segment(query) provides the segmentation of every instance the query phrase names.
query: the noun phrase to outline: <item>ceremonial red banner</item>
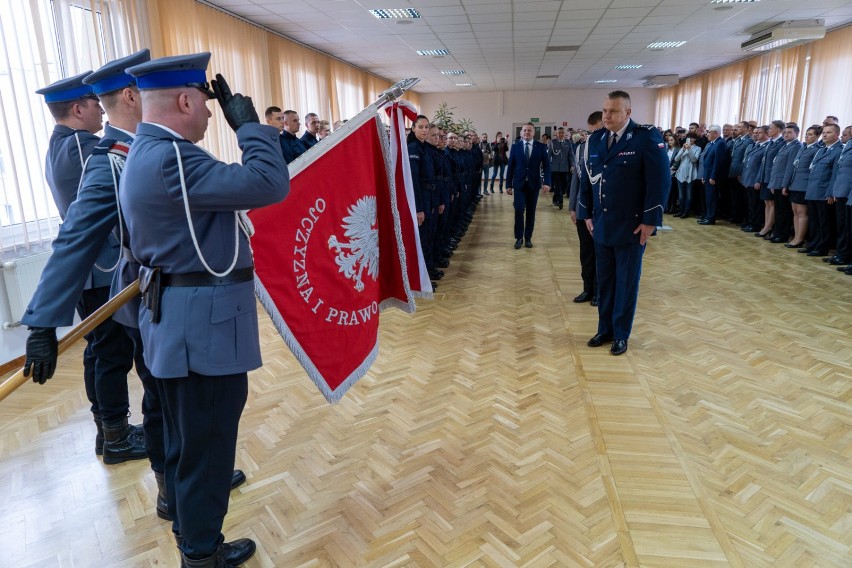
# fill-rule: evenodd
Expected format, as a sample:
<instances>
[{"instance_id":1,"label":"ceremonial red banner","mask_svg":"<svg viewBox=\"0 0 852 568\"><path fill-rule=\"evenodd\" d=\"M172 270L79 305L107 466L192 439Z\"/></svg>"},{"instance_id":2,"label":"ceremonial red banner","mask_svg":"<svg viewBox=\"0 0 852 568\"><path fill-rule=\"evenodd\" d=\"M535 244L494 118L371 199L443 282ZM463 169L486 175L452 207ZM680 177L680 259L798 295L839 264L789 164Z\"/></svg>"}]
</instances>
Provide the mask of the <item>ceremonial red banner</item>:
<instances>
[{"instance_id":1,"label":"ceremonial red banner","mask_svg":"<svg viewBox=\"0 0 852 568\"><path fill-rule=\"evenodd\" d=\"M411 209L411 203L398 203L391 171L388 140L374 108L364 116L358 116L291 165L290 191L284 202L248 213L256 231L252 239L258 297L298 360L329 402L337 401L369 368L377 354L379 312L388 305L414 312L414 302L405 267L406 255L419 265L419 239L412 251L405 248L402 233L417 235L407 219L400 219L398 211Z\"/></svg>"}]
</instances>

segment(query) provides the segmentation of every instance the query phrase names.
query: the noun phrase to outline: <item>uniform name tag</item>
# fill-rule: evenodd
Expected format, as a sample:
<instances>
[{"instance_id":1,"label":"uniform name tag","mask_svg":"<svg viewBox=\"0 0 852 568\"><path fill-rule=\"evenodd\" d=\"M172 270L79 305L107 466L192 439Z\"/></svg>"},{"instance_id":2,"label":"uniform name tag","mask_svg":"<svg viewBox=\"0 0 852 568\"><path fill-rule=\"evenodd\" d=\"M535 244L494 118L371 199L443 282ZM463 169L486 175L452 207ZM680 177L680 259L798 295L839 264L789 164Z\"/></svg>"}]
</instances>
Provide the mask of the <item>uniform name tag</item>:
<instances>
[{"instance_id":1,"label":"uniform name tag","mask_svg":"<svg viewBox=\"0 0 852 568\"><path fill-rule=\"evenodd\" d=\"M636 152L634 151L624 151L626 152L621 152L617 155L620 156L631 156L636 155Z\"/></svg>"}]
</instances>

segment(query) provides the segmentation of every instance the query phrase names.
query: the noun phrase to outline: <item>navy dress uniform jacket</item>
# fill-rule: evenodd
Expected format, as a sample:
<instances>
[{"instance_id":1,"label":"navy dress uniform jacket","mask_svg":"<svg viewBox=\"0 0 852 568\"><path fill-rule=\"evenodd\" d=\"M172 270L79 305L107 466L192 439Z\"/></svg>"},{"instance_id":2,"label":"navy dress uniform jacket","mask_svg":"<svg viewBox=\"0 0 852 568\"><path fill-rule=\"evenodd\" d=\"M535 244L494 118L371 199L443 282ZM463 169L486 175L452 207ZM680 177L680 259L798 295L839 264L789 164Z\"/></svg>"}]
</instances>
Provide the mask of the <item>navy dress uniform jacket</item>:
<instances>
[{"instance_id":1,"label":"navy dress uniform jacket","mask_svg":"<svg viewBox=\"0 0 852 568\"><path fill-rule=\"evenodd\" d=\"M843 148L843 146L839 141L829 147L824 147L819 149L810 165L810 173L805 198L808 200L825 200L832 195L832 190L837 174L838 169L836 166Z\"/></svg>"},{"instance_id":2,"label":"navy dress uniform jacket","mask_svg":"<svg viewBox=\"0 0 852 568\"><path fill-rule=\"evenodd\" d=\"M307 150L307 148L303 142L298 138L286 130L279 135L280 148L284 159L287 164L291 163Z\"/></svg>"},{"instance_id":3,"label":"navy dress uniform jacket","mask_svg":"<svg viewBox=\"0 0 852 568\"><path fill-rule=\"evenodd\" d=\"M179 149L183 165L192 224L203 256L213 270L221 272L229 267L237 245L238 254L235 270L253 267L248 238L239 230L235 244L235 211L261 207L281 201L289 192L289 175L280 150L278 130L267 125L245 124L238 129L237 138L242 153L242 165L221 162L196 145L159 126L142 122L139 127L120 182L120 203L133 244L133 253L143 266L159 267L165 275L205 271L193 245L186 217L174 143ZM217 376L241 373L260 367L261 363L253 281L224 285L192 287L163 287L161 302L161 320L152 324L145 308L140 306L139 325L145 348L145 361L155 378L187 377L190 371L203 375Z\"/></svg>"},{"instance_id":4,"label":"navy dress uniform jacket","mask_svg":"<svg viewBox=\"0 0 852 568\"><path fill-rule=\"evenodd\" d=\"M70 206L77 197L83 170L83 165L100 139L87 131L77 130L61 125L56 125L50 139L46 159L46 179L63 222ZM97 267L110 268L114 266L119 252L118 243L114 238L104 243L96 259ZM112 273L90 265L91 271L82 289L90 289L110 286Z\"/></svg>"},{"instance_id":5,"label":"navy dress uniform jacket","mask_svg":"<svg viewBox=\"0 0 852 568\"><path fill-rule=\"evenodd\" d=\"M664 205L667 201L671 185L669 160L661 134L655 127L648 125L639 125L631 119L622 136L611 148L607 148L607 129L599 129L590 135L588 143L588 163L581 176L577 210L577 220L594 219L593 237L596 243L608 246L615 246L639 243L640 235L632 232L641 224L657 226L662 224ZM593 186L592 178L601 177Z\"/></svg>"},{"instance_id":6,"label":"navy dress uniform jacket","mask_svg":"<svg viewBox=\"0 0 852 568\"><path fill-rule=\"evenodd\" d=\"M105 260L111 264L98 264L107 270L115 267L118 256L118 241L111 232L118 222L118 214L114 181L110 160L106 153L96 153L88 159L85 170L79 183L80 188L76 198L69 206L57 237L52 243L53 253L44 269L40 282L22 320L25 325L36 327L52 327L67 326L73 323L74 309L86 284L93 273L100 273L112 279L112 273L99 270L93 266ZM103 138L128 143L132 142L132 137L106 123ZM104 258L104 250L111 252L111 257Z\"/></svg>"},{"instance_id":7,"label":"navy dress uniform jacket","mask_svg":"<svg viewBox=\"0 0 852 568\"><path fill-rule=\"evenodd\" d=\"M776 140L770 140L766 147L761 168L760 178L754 182L756 183L769 184L772 165L775 158L785 144L783 138L779 136Z\"/></svg>"},{"instance_id":8,"label":"navy dress uniform jacket","mask_svg":"<svg viewBox=\"0 0 852 568\"><path fill-rule=\"evenodd\" d=\"M798 139L785 143L776 155L772 163L768 185L769 189L776 189L789 188L789 183L792 178L795 160L802 145Z\"/></svg>"},{"instance_id":9,"label":"navy dress uniform jacket","mask_svg":"<svg viewBox=\"0 0 852 568\"><path fill-rule=\"evenodd\" d=\"M429 213L438 204L433 202L432 195L435 194L435 201L437 201L437 194L435 182L435 167L433 163L432 155L429 151L426 143L414 139L407 144L415 201L415 208L417 212Z\"/></svg>"},{"instance_id":10,"label":"navy dress uniform jacket","mask_svg":"<svg viewBox=\"0 0 852 568\"><path fill-rule=\"evenodd\" d=\"M524 141L522 140L512 145L509 153L507 174L508 186L516 190L521 190L526 182L531 190L536 191L540 190L542 186L542 171L544 174L544 185L551 186L551 167L547 147L539 141L532 141L531 151L529 161L525 158Z\"/></svg>"}]
</instances>

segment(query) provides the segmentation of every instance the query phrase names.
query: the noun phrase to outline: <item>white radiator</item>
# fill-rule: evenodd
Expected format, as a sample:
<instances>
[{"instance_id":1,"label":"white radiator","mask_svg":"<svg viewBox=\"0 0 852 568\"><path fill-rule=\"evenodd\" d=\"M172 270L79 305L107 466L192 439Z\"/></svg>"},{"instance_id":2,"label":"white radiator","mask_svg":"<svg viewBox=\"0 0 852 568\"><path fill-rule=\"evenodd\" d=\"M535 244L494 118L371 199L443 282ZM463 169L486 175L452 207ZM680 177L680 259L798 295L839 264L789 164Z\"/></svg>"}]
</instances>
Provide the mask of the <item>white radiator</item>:
<instances>
[{"instance_id":1,"label":"white radiator","mask_svg":"<svg viewBox=\"0 0 852 568\"><path fill-rule=\"evenodd\" d=\"M3 322L4 328L18 325L36 289L43 270L52 251L42 252L3 263L3 278L10 311L9 319Z\"/></svg>"}]
</instances>

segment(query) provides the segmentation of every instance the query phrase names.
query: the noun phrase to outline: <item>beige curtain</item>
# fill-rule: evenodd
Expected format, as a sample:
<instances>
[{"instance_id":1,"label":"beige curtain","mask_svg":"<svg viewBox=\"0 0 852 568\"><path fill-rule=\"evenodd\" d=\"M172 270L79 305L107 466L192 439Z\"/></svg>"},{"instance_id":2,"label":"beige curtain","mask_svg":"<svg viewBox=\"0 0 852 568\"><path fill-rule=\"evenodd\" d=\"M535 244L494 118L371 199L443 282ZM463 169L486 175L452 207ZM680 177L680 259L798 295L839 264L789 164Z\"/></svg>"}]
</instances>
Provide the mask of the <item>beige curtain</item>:
<instances>
[{"instance_id":1,"label":"beige curtain","mask_svg":"<svg viewBox=\"0 0 852 568\"><path fill-rule=\"evenodd\" d=\"M656 124L666 129L673 129L677 125L674 116L675 107L678 90L677 86L661 88L657 91L655 117L656 115Z\"/></svg>"},{"instance_id":2,"label":"beige curtain","mask_svg":"<svg viewBox=\"0 0 852 568\"><path fill-rule=\"evenodd\" d=\"M688 78L674 88L674 94L663 88L658 94L656 121L661 125L669 124L673 112L675 122L680 125L699 121L721 123L752 119L763 125L775 119L797 122L802 126L821 123L826 114L839 116L845 124L852 123L852 70L852 25L827 34L825 38L808 44L769 52L711 71Z\"/></svg>"},{"instance_id":3,"label":"beige curtain","mask_svg":"<svg viewBox=\"0 0 852 568\"><path fill-rule=\"evenodd\" d=\"M803 96L803 117L802 124L821 124L826 115L839 116L842 127L852 124L852 25L829 34L822 40L811 44L810 58L803 72L806 78L807 87Z\"/></svg>"},{"instance_id":4,"label":"beige curtain","mask_svg":"<svg viewBox=\"0 0 852 568\"><path fill-rule=\"evenodd\" d=\"M705 106L702 110L701 115L703 122L719 124L741 122L741 98L744 70L744 64L738 63L706 73L706 93Z\"/></svg>"},{"instance_id":5,"label":"beige curtain","mask_svg":"<svg viewBox=\"0 0 852 568\"><path fill-rule=\"evenodd\" d=\"M700 76L690 78L686 79L678 85L678 95L675 107L675 121L678 125L685 126L692 122L698 122L701 117L701 105L703 85L703 78Z\"/></svg>"}]
</instances>

